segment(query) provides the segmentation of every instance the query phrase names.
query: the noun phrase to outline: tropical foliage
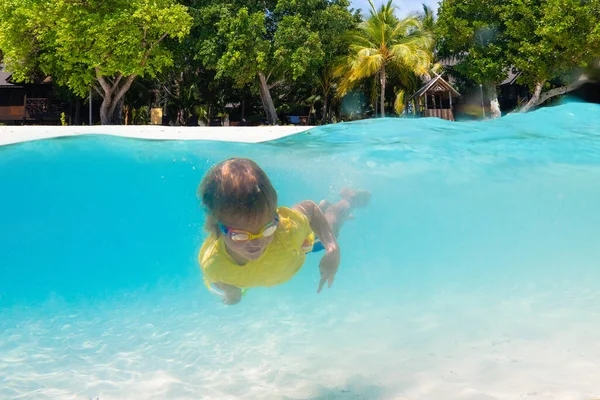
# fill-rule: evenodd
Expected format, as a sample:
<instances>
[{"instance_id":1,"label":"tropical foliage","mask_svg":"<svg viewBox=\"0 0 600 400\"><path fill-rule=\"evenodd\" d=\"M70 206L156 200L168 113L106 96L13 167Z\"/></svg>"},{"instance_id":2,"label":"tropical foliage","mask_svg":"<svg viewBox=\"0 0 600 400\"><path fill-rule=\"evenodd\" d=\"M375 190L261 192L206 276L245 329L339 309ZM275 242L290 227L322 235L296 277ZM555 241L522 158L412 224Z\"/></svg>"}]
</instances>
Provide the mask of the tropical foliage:
<instances>
[{"instance_id":1,"label":"tropical foliage","mask_svg":"<svg viewBox=\"0 0 600 400\"><path fill-rule=\"evenodd\" d=\"M422 21L416 17L398 19L395 14L395 7L392 0L389 0L377 10L372 0L368 0L371 7L369 18L360 24L358 30L350 35L349 54L336 71L336 76L340 77L338 93L344 96L359 81L370 77L377 76L380 90L380 116L385 117L385 97L387 77L390 71L401 77L406 84L411 74L422 75L427 74L432 62L432 47L433 41L431 33L423 29Z\"/></svg>"},{"instance_id":2,"label":"tropical foliage","mask_svg":"<svg viewBox=\"0 0 600 400\"><path fill-rule=\"evenodd\" d=\"M407 98L439 71L439 61L449 65L445 72L461 77L466 86L484 84L494 98L495 89L511 73L519 74L519 82L529 87L532 96L524 111L581 85L593 76L589 69L600 57L600 0L444 0L436 13L425 5L422 12L401 18L392 0L371 0L365 14L351 8L350 0L130 0L4 0L0 2L0 59L16 81L32 81L51 75L61 97L80 106L91 89L101 101L101 123L148 122L151 108L160 107L170 123L180 125L211 123L215 117L235 113L235 119L254 123L286 123L286 116L308 115L312 123L403 113Z\"/></svg>"},{"instance_id":3,"label":"tropical foliage","mask_svg":"<svg viewBox=\"0 0 600 400\"><path fill-rule=\"evenodd\" d=\"M553 96L576 88L587 79L580 72L600 56L600 0L491 0L483 3L470 0L444 0L440 6L436 31L439 42L440 53L444 56L458 59L457 70L477 82L494 86L505 80L510 70L520 74L519 82L529 85L534 95L522 110L526 111ZM545 89L550 89L545 93L541 93Z\"/></svg>"},{"instance_id":4,"label":"tropical foliage","mask_svg":"<svg viewBox=\"0 0 600 400\"><path fill-rule=\"evenodd\" d=\"M172 55L160 43L167 37L182 38L188 34L192 22L186 7L173 0L156 0L152 2L141 0L122 1L118 0L34 0L26 2L19 0L3 0L0 4L0 43L8 69L13 71L16 79L28 80L37 73L51 75L58 84L66 86L81 97L93 87L102 98L101 117L103 124L111 123L116 108L137 77L154 75L172 64Z\"/></svg>"},{"instance_id":5,"label":"tropical foliage","mask_svg":"<svg viewBox=\"0 0 600 400\"><path fill-rule=\"evenodd\" d=\"M268 123L276 123L278 118L272 94L274 88L285 92L299 80L310 81L316 76L323 76L329 67L331 57L338 52L341 35L354 26L356 18L350 13L348 0L329 1L325 0L299 1L292 0L260 1L232 2L214 1L197 5L202 29L211 33L201 35L197 43L197 57L203 60L205 67L216 70L216 78L231 78L238 88L247 87L251 90L258 91ZM323 96L328 97L330 90L329 84L323 82Z\"/></svg>"}]
</instances>

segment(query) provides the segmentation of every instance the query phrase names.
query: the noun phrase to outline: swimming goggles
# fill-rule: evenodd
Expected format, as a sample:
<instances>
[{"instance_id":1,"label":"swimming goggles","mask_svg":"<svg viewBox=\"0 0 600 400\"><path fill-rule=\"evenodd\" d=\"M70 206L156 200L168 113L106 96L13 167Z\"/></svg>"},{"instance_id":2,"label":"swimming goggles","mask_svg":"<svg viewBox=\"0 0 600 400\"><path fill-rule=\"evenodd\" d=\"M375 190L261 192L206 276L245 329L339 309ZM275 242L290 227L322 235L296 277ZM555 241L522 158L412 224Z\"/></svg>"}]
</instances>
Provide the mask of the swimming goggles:
<instances>
[{"instance_id":1,"label":"swimming goggles","mask_svg":"<svg viewBox=\"0 0 600 400\"><path fill-rule=\"evenodd\" d=\"M219 227L222 233L228 236L232 241L237 242L243 242L256 239L263 237L269 237L273 235L277 229L280 217L276 216L273 221L264 226L258 234L254 234L247 231L229 228L219 223Z\"/></svg>"}]
</instances>

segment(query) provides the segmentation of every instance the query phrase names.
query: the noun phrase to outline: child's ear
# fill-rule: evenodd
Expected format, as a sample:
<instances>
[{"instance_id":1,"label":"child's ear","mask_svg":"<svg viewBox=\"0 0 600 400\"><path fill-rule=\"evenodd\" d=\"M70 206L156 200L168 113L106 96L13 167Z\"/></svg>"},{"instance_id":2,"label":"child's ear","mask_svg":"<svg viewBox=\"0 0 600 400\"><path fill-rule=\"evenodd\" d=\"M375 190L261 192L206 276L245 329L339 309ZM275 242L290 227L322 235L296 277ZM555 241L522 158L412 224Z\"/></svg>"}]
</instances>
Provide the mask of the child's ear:
<instances>
[{"instance_id":1,"label":"child's ear","mask_svg":"<svg viewBox=\"0 0 600 400\"><path fill-rule=\"evenodd\" d=\"M218 223L216 219L211 214L207 214L206 220L204 225L204 229L208 232L215 235L217 237L221 236L220 235L220 231L218 227Z\"/></svg>"}]
</instances>

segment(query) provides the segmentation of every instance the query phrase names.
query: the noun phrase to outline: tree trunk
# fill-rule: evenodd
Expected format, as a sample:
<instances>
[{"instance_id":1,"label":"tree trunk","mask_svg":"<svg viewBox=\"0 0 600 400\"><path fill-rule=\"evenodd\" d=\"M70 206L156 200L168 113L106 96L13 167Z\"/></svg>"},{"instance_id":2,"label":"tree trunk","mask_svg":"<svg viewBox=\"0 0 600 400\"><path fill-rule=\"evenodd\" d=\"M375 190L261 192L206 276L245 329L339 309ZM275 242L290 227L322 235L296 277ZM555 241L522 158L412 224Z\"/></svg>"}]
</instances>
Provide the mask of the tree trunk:
<instances>
[{"instance_id":1,"label":"tree trunk","mask_svg":"<svg viewBox=\"0 0 600 400\"><path fill-rule=\"evenodd\" d=\"M177 111L177 115L176 122L175 121L176 126L185 126L184 119L183 111L180 107Z\"/></svg>"},{"instance_id":2,"label":"tree trunk","mask_svg":"<svg viewBox=\"0 0 600 400\"><path fill-rule=\"evenodd\" d=\"M122 85L119 84L124 76L120 75L112 81L114 82L109 83L104 76L101 75L99 69L96 69L96 78L102 89L102 92L99 91L103 98L100 110L101 125L108 125L118 123L121 119L121 115L115 116L115 111L118 106L122 108L122 100L124 96L137 76L134 74L127 77ZM119 113L121 112L121 108L119 108Z\"/></svg>"},{"instance_id":3,"label":"tree trunk","mask_svg":"<svg viewBox=\"0 0 600 400\"><path fill-rule=\"evenodd\" d=\"M380 91L379 93L380 85L376 85L378 80L380 81L380 72L377 72L374 78L373 83L373 87L372 87L370 99L371 99L374 113L374 118L378 117L379 108L379 104L378 100L380 96Z\"/></svg>"},{"instance_id":4,"label":"tree trunk","mask_svg":"<svg viewBox=\"0 0 600 400\"><path fill-rule=\"evenodd\" d=\"M332 83L330 79L332 73L330 69L326 66L321 76L320 81L323 97L322 122L323 126L331 121L329 109L329 94L331 91Z\"/></svg>"},{"instance_id":5,"label":"tree trunk","mask_svg":"<svg viewBox=\"0 0 600 400\"><path fill-rule=\"evenodd\" d=\"M267 122L272 125L276 124L278 119L274 105L266 79L266 78L262 72L258 72L260 96L267 119Z\"/></svg>"},{"instance_id":6,"label":"tree trunk","mask_svg":"<svg viewBox=\"0 0 600 400\"><path fill-rule=\"evenodd\" d=\"M111 116L108 111L110 107L110 99L105 97L102 102L100 108L100 116L101 124L104 125L109 125L109 124L111 120Z\"/></svg>"},{"instance_id":7,"label":"tree trunk","mask_svg":"<svg viewBox=\"0 0 600 400\"><path fill-rule=\"evenodd\" d=\"M568 85L552 89L548 91L541 94L541 89L543 88L544 82L537 84L535 90L534 95L530 101L519 111L525 112L538 105L542 104L549 99L572 91L577 89L587 82L589 82L589 78L585 75L581 75L576 81ZM538 90L538 85L539 87L539 93Z\"/></svg>"},{"instance_id":8,"label":"tree trunk","mask_svg":"<svg viewBox=\"0 0 600 400\"><path fill-rule=\"evenodd\" d=\"M380 75L381 89L381 96L380 101L381 105L381 118L385 117L385 89L386 75L385 66L382 66Z\"/></svg>"},{"instance_id":9,"label":"tree trunk","mask_svg":"<svg viewBox=\"0 0 600 400\"><path fill-rule=\"evenodd\" d=\"M81 123L81 99L79 98L78 97L75 103L75 107L74 120L73 125L80 125Z\"/></svg>"},{"instance_id":10,"label":"tree trunk","mask_svg":"<svg viewBox=\"0 0 600 400\"><path fill-rule=\"evenodd\" d=\"M322 120L322 124L324 125L328 123L328 97L327 93L324 93L323 104L323 108L322 113L323 111Z\"/></svg>"},{"instance_id":11,"label":"tree trunk","mask_svg":"<svg viewBox=\"0 0 600 400\"><path fill-rule=\"evenodd\" d=\"M102 125L110 125L119 124L121 120L121 108L118 109L119 115L116 115L117 107L123 104L121 101L122 95L118 97L109 93L105 92L102 103L100 109L100 117Z\"/></svg>"},{"instance_id":12,"label":"tree trunk","mask_svg":"<svg viewBox=\"0 0 600 400\"><path fill-rule=\"evenodd\" d=\"M122 97L116 104L111 114L112 115L110 123L112 125L122 125L124 121L123 120L123 104L124 102Z\"/></svg>"},{"instance_id":13,"label":"tree trunk","mask_svg":"<svg viewBox=\"0 0 600 400\"><path fill-rule=\"evenodd\" d=\"M490 115L492 119L495 119L501 117L501 112L497 95L496 86L493 84L489 86L490 102Z\"/></svg>"},{"instance_id":14,"label":"tree trunk","mask_svg":"<svg viewBox=\"0 0 600 400\"><path fill-rule=\"evenodd\" d=\"M545 83L545 81L537 82L533 95L526 105L521 108L520 112L524 112L523 113L528 111L533 107L538 104L538 101L540 97L541 92Z\"/></svg>"}]
</instances>

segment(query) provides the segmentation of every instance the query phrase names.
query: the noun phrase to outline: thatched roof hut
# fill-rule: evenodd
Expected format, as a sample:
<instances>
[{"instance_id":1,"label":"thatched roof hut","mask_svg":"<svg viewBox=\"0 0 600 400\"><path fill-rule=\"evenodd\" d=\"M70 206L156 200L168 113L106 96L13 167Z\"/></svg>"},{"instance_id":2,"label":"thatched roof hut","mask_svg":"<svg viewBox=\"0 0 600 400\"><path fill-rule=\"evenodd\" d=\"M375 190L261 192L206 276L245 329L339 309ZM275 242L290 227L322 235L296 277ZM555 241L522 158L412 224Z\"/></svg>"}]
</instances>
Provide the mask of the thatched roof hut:
<instances>
[{"instance_id":1,"label":"thatched roof hut","mask_svg":"<svg viewBox=\"0 0 600 400\"><path fill-rule=\"evenodd\" d=\"M456 90L445 80L439 74L422 87L412 96L407 100L407 110L411 110L413 114L422 117L435 117L447 120L454 121L453 102L453 98L458 98L461 94Z\"/></svg>"}]
</instances>

